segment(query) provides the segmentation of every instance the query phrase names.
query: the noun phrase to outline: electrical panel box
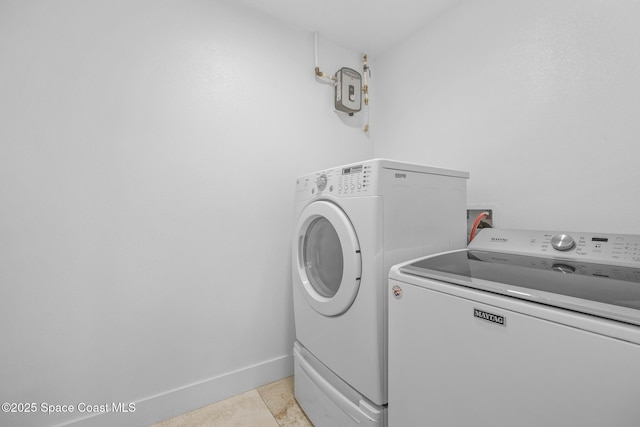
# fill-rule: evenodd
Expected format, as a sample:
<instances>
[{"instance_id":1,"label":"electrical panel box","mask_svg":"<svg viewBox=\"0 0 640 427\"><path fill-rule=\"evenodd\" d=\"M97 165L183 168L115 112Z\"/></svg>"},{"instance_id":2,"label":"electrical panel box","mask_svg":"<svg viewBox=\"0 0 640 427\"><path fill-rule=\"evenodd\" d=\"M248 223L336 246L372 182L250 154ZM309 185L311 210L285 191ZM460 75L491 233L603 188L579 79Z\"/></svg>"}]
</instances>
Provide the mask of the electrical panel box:
<instances>
[{"instance_id":1,"label":"electrical panel box","mask_svg":"<svg viewBox=\"0 0 640 427\"><path fill-rule=\"evenodd\" d=\"M362 77L360 73L352 69L344 67L338 70L335 76L336 80L335 89L335 109L339 111L347 113L351 115L361 110Z\"/></svg>"}]
</instances>

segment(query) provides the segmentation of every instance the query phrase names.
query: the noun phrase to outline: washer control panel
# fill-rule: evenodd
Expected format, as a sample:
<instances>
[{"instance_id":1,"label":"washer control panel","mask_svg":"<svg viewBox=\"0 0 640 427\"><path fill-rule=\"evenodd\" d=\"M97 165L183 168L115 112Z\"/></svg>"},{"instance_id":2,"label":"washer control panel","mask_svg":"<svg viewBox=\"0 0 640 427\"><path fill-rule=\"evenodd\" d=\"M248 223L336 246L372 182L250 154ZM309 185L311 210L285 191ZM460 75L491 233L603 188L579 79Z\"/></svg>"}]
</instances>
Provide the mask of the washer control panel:
<instances>
[{"instance_id":1,"label":"washer control panel","mask_svg":"<svg viewBox=\"0 0 640 427\"><path fill-rule=\"evenodd\" d=\"M552 258L618 265L640 266L640 235L630 235L599 233L573 232L560 232L517 230L487 229L482 230L469 245L469 249L518 254L525 255L546 256Z\"/></svg>"},{"instance_id":2,"label":"washer control panel","mask_svg":"<svg viewBox=\"0 0 640 427\"><path fill-rule=\"evenodd\" d=\"M375 195L377 191L376 184L377 180L375 175L379 173L379 169L374 168L372 164L365 162L366 163L352 165L321 171L311 175L298 179L296 183L296 192L303 192L308 196L316 196L322 194L337 197L354 197Z\"/></svg>"},{"instance_id":3,"label":"washer control panel","mask_svg":"<svg viewBox=\"0 0 640 427\"><path fill-rule=\"evenodd\" d=\"M347 167L341 169L338 182L338 193L343 195L366 194L371 186L372 171L370 165L356 165Z\"/></svg>"}]
</instances>

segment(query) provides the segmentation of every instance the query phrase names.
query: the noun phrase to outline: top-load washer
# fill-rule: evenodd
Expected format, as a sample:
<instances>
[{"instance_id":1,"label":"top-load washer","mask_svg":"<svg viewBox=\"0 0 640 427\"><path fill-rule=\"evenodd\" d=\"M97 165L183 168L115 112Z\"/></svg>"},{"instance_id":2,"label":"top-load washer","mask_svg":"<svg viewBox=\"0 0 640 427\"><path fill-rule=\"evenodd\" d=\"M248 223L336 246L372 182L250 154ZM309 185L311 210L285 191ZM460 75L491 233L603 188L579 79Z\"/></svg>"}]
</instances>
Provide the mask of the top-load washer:
<instances>
[{"instance_id":1,"label":"top-load washer","mask_svg":"<svg viewBox=\"0 0 640 427\"><path fill-rule=\"evenodd\" d=\"M389 268L398 262L437 252L466 247L466 183L469 173L387 160L377 159L320 171L297 179L295 198L295 230L292 245L293 290L296 338L294 349L295 363L295 397L316 427L363 425L384 426L386 422L387 387L386 354L387 303L385 292Z\"/></svg>"},{"instance_id":2,"label":"top-load washer","mask_svg":"<svg viewBox=\"0 0 640 427\"><path fill-rule=\"evenodd\" d=\"M436 426L536 427L543 426L584 427L638 427L640 420L640 236L603 233L483 229L466 249L439 254L395 266L390 270L389 291L389 426L431 425Z\"/></svg>"}]
</instances>

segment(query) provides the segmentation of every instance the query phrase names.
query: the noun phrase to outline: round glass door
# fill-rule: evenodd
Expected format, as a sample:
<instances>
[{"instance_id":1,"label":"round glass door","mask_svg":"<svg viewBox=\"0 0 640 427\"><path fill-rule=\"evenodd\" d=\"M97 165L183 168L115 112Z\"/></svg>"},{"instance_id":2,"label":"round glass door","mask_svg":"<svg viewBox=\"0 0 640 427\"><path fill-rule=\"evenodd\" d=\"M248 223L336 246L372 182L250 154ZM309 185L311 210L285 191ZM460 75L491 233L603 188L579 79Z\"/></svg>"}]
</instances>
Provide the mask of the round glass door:
<instances>
[{"instance_id":1,"label":"round glass door","mask_svg":"<svg viewBox=\"0 0 640 427\"><path fill-rule=\"evenodd\" d=\"M335 229L327 219L323 217L318 217L312 221L307 229L303 242L303 261L307 277L312 287L322 296L328 298L334 297L338 290L342 281L342 277L344 268L344 262L340 239Z\"/></svg>"},{"instance_id":2,"label":"round glass door","mask_svg":"<svg viewBox=\"0 0 640 427\"><path fill-rule=\"evenodd\" d=\"M355 232L349 220L342 210L332 203L325 201L318 201L311 204L303 211L298 224L298 232L294 246L297 253L298 270L305 298L314 309L320 313L329 316L338 315L347 310L354 301L360 283L361 265L360 250Z\"/></svg>"}]
</instances>

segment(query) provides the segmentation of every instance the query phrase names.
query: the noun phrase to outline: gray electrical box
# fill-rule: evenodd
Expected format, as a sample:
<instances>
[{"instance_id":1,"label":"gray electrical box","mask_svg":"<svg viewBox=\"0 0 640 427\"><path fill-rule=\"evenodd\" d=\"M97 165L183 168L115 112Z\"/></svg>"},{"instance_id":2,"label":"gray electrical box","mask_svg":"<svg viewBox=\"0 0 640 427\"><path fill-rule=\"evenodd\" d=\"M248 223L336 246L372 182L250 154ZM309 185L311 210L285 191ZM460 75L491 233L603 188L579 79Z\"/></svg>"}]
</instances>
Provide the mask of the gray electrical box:
<instances>
[{"instance_id":1,"label":"gray electrical box","mask_svg":"<svg viewBox=\"0 0 640 427\"><path fill-rule=\"evenodd\" d=\"M362 76L357 71L345 67L340 69L336 72L335 99L335 109L339 111L347 113L351 115L361 110Z\"/></svg>"}]
</instances>

